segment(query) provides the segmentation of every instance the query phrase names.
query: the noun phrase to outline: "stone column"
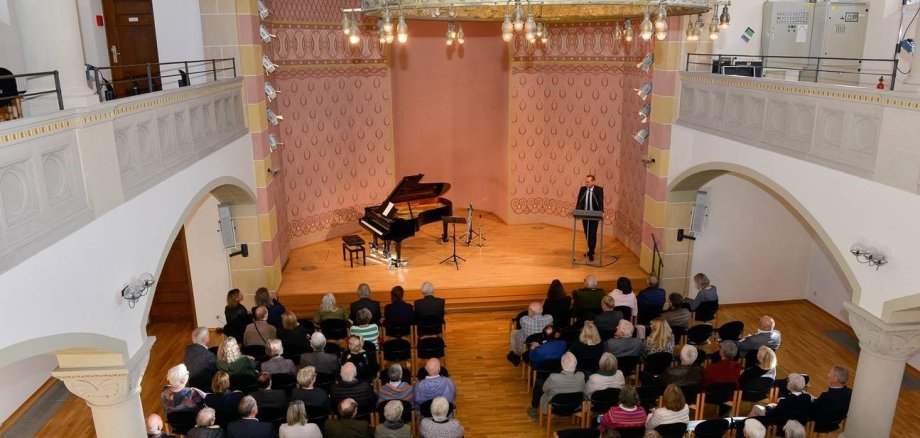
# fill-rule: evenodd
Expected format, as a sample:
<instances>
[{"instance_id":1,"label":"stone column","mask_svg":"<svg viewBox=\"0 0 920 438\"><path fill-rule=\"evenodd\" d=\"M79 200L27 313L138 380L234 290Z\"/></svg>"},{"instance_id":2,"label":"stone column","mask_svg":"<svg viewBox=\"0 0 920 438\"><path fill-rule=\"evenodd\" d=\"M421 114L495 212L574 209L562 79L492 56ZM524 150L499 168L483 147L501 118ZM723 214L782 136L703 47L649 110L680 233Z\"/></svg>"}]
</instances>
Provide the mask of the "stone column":
<instances>
[{"instance_id":1,"label":"stone column","mask_svg":"<svg viewBox=\"0 0 920 438\"><path fill-rule=\"evenodd\" d=\"M38 72L58 70L64 99L65 109L90 105L99 102L93 90L88 87L85 74L85 62L78 14L75 0L13 0L13 4L26 72ZM33 99L28 103L31 115L44 114L59 110L56 96L50 95ZM54 82L52 78L29 79L28 92L35 92L54 89Z\"/></svg>"},{"instance_id":2,"label":"stone column","mask_svg":"<svg viewBox=\"0 0 920 438\"><path fill-rule=\"evenodd\" d=\"M907 360L920 350L920 324L888 324L855 304L844 303L849 313L850 324L859 339L860 351L849 414L847 421L845 435L851 437L890 436L891 429Z\"/></svg>"},{"instance_id":3,"label":"stone column","mask_svg":"<svg viewBox=\"0 0 920 438\"><path fill-rule=\"evenodd\" d=\"M84 399L92 412L96 435L100 438L136 436L145 436L144 414L140 397L140 383L148 362L153 339L152 336L126 365L105 366L112 361L113 355L108 353L83 353L63 352L57 354L60 366L51 374L63 382L72 393ZM104 366L77 366L76 365L98 363Z\"/></svg>"}]
</instances>

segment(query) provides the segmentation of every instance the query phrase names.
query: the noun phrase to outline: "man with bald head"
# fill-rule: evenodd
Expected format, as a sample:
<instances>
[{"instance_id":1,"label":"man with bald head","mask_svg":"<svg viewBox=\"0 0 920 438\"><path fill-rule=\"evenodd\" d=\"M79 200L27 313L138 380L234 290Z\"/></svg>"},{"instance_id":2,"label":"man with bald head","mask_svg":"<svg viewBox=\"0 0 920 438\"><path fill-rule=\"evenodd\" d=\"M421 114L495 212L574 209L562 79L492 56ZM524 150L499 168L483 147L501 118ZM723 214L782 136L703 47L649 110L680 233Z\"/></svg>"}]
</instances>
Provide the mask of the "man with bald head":
<instances>
[{"instance_id":1,"label":"man with bald head","mask_svg":"<svg viewBox=\"0 0 920 438\"><path fill-rule=\"evenodd\" d=\"M355 419L358 413L359 405L355 400L348 398L338 402L338 418L327 421L324 427L324 438L372 438L374 434L373 430L367 421Z\"/></svg>"},{"instance_id":2,"label":"man with bald head","mask_svg":"<svg viewBox=\"0 0 920 438\"><path fill-rule=\"evenodd\" d=\"M164 425L162 418L157 414L151 414L147 417L145 425L148 438L175 438L175 435L166 434L162 432Z\"/></svg>"},{"instance_id":3,"label":"man with bald head","mask_svg":"<svg viewBox=\"0 0 920 438\"><path fill-rule=\"evenodd\" d=\"M596 315L602 313L602 308L601 304L603 297L608 294L602 288L598 288L598 279L593 275L589 275L584 278L584 287L573 291L573 312L581 321L588 320L593 320Z\"/></svg>"},{"instance_id":4,"label":"man with bald head","mask_svg":"<svg viewBox=\"0 0 920 438\"><path fill-rule=\"evenodd\" d=\"M775 320L769 316L764 315L760 319L758 325L758 332L746 337L739 342L739 354L743 357L752 351L756 351L762 346L766 346L775 351L780 347L781 341L781 336L780 331L775 329Z\"/></svg>"},{"instance_id":5,"label":"man with bald head","mask_svg":"<svg viewBox=\"0 0 920 438\"><path fill-rule=\"evenodd\" d=\"M254 311L255 320L245 328L243 339L243 345L247 347L254 345L263 346L267 346L268 340L276 338L276 328L267 322L268 316L268 309L263 306L259 306Z\"/></svg>"},{"instance_id":6,"label":"man with bald head","mask_svg":"<svg viewBox=\"0 0 920 438\"><path fill-rule=\"evenodd\" d=\"M444 397L451 403L455 403L456 395L456 389L454 384L450 377L441 376L441 364L438 358L432 358L427 361L425 368L427 374L425 378L417 383L414 392L414 400L416 411L425 402L438 397Z\"/></svg>"},{"instance_id":7,"label":"man with bald head","mask_svg":"<svg viewBox=\"0 0 920 438\"><path fill-rule=\"evenodd\" d=\"M527 314L518 319L518 323L519 329L511 331L510 338L510 343L511 349L507 356L508 360L516 366L520 364L521 360L520 356L525 350L525 340L530 336L534 334L539 333L547 326L553 324L553 319L552 315L543 315L543 304L536 301L531 303L528 308Z\"/></svg>"},{"instance_id":8,"label":"man with bald head","mask_svg":"<svg viewBox=\"0 0 920 438\"><path fill-rule=\"evenodd\" d=\"M332 386L330 396L333 403L338 403L346 399L351 399L362 407L372 406L376 401L376 396L369 382L357 379L357 370L355 366L352 362L347 362L341 366L340 375L340 381Z\"/></svg>"}]
</instances>

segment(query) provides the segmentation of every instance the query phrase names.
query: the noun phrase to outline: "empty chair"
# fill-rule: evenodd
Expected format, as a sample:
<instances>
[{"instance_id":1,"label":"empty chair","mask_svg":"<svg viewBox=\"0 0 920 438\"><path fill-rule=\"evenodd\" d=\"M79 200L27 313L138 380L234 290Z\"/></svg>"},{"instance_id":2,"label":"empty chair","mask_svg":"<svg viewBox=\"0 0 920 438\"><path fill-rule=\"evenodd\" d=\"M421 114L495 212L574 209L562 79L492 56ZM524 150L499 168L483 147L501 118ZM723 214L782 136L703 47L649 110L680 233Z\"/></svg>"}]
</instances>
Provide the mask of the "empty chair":
<instances>
[{"instance_id":1,"label":"empty chair","mask_svg":"<svg viewBox=\"0 0 920 438\"><path fill-rule=\"evenodd\" d=\"M609 388L593 392L589 398L587 405L588 407L588 411L585 416L583 426L586 427L590 426L591 419L603 414L619 403L619 395L621 391L619 388Z\"/></svg>"},{"instance_id":2,"label":"empty chair","mask_svg":"<svg viewBox=\"0 0 920 438\"><path fill-rule=\"evenodd\" d=\"M710 383L706 388L704 392L705 396L704 402L707 404L713 404L717 405L719 416L722 416L721 410L723 405L727 407L734 407L737 403L736 396L740 396L740 393L736 394L737 386L735 383L729 382L718 382L716 383Z\"/></svg>"},{"instance_id":3,"label":"empty chair","mask_svg":"<svg viewBox=\"0 0 920 438\"><path fill-rule=\"evenodd\" d=\"M628 377L635 374L636 369L640 362L641 358L638 356L625 356L623 357L618 357L618 369L623 373L624 377Z\"/></svg>"},{"instance_id":4,"label":"empty chair","mask_svg":"<svg viewBox=\"0 0 920 438\"><path fill-rule=\"evenodd\" d=\"M415 329L416 327L416 337L444 335L444 322L442 318L438 317L420 317L416 322Z\"/></svg>"},{"instance_id":5,"label":"empty chair","mask_svg":"<svg viewBox=\"0 0 920 438\"><path fill-rule=\"evenodd\" d=\"M240 391L247 394L258 389L255 376L247 374L230 375L230 389Z\"/></svg>"},{"instance_id":6,"label":"empty chair","mask_svg":"<svg viewBox=\"0 0 920 438\"><path fill-rule=\"evenodd\" d=\"M704 322L703 324L699 324L689 328L687 332L687 344L692 345L704 345L710 343L710 338L714 331L713 326Z\"/></svg>"},{"instance_id":7,"label":"empty chair","mask_svg":"<svg viewBox=\"0 0 920 438\"><path fill-rule=\"evenodd\" d=\"M320 324L320 329L327 340L340 340L348 337L347 322L341 319L323 319Z\"/></svg>"},{"instance_id":8,"label":"empty chair","mask_svg":"<svg viewBox=\"0 0 920 438\"><path fill-rule=\"evenodd\" d=\"M674 360L673 354L668 352L659 352L648 355L643 361L643 371L652 376L657 376L661 374L673 364Z\"/></svg>"},{"instance_id":9,"label":"empty chair","mask_svg":"<svg viewBox=\"0 0 920 438\"><path fill-rule=\"evenodd\" d=\"M675 342L677 345L681 345L686 342L685 338L687 334L688 328L681 326L670 326L674 336Z\"/></svg>"},{"instance_id":10,"label":"empty chair","mask_svg":"<svg viewBox=\"0 0 920 438\"><path fill-rule=\"evenodd\" d=\"M584 398L584 393L580 392L564 393L555 395L550 400L547 408L546 419L547 437L552 436L552 420L553 416L572 417L579 412L583 404ZM538 422L542 425L543 413L541 408Z\"/></svg>"},{"instance_id":11,"label":"empty chair","mask_svg":"<svg viewBox=\"0 0 920 438\"><path fill-rule=\"evenodd\" d=\"M774 379L767 377L760 377L749 381L742 386L740 390L740 402L746 402L755 403L769 398L772 391ZM740 403L737 404L739 405L735 407L735 416L737 416L740 411Z\"/></svg>"},{"instance_id":12,"label":"empty chair","mask_svg":"<svg viewBox=\"0 0 920 438\"><path fill-rule=\"evenodd\" d=\"M693 315L693 320L699 322L703 322L714 321L719 307L718 301L705 301L700 303Z\"/></svg>"},{"instance_id":13,"label":"empty chair","mask_svg":"<svg viewBox=\"0 0 920 438\"><path fill-rule=\"evenodd\" d=\"M730 426L730 421L726 419L714 419L704 421L696 425L693 434L695 438L723 438L728 433Z\"/></svg>"},{"instance_id":14,"label":"empty chair","mask_svg":"<svg viewBox=\"0 0 920 438\"><path fill-rule=\"evenodd\" d=\"M702 392L699 385L680 385L679 388L682 392L690 410L694 411L694 416L690 419L697 420L702 419L703 415L705 401L705 393Z\"/></svg>"},{"instance_id":15,"label":"empty chair","mask_svg":"<svg viewBox=\"0 0 920 438\"><path fill-rule=\"evenodd\" d=\"M169 425L171 430L175 434L185 435L191 429L195 427L196 423L197 410L184 410L180 411L167 412L166 416L166 421Z\"/></svg>"},{"instance_id":16,"label":"empty chair","mask_svg":"<svg viewBox=\"0 0 920 438\"><path fill-rule=\"evenodd\" d=\"M446 346L443 339L439 337L427 337L419 339L416 345L416 358L419 359L444 358Z\"/></svg>"},{"instance_id":17,"label":"empty chair","mask_svg":"<svg viewBox=\"0 0 920 438\"><path fill-rule=\"evenodd\" d=\"M616 430L620 433L620 438L643 438L645 431L645 427L633 427L629 428L621 428Z\"/></svg>"},{"instance_id":18,"label":"empty chair","mask_svg":"<svg viewBox=\"0 0 920 438\"><path fill-rule=\"evenodd\" d=\"M268 357L265 350L265 346L259 345L251 345L243 348L243 354L245 355L252 356L256 361L261 362L267 361Z\"/></svg>"},{"instance_id":19,"label":"empty chair","mask_svg":"<svg viewBox=\"0 0 920 438\"><path fill-rule=\"evenodd\" d=\"M687 431L688 425L687 423L674 423L670 424L658 425L655 429L663 438L683 438Z\"/></svg>"},{"instance_id":20,"label":"empty chair","mask_svg":"<svg viewBox=\"0 0 920 438\"><path fill-rule=\"evenodd\" d=\"M280 373L282 374L272 374L272 378L271 383L272 389L284 390L289 397L296 384L296 375L292 374Z\"/></svg>"},{"instance_id":21,"label":"empty chair","mask_svg":"<svg viewBox=\"0 0 920 438\"><path fill-rule=\"evenodd\" d=\"M731 321L722 325L718 329L718 336L720 341L724 341L728 340L735 341L739 341L742 334L744 330L744 323L741 321Z\"/></svg>"}]
</instances>

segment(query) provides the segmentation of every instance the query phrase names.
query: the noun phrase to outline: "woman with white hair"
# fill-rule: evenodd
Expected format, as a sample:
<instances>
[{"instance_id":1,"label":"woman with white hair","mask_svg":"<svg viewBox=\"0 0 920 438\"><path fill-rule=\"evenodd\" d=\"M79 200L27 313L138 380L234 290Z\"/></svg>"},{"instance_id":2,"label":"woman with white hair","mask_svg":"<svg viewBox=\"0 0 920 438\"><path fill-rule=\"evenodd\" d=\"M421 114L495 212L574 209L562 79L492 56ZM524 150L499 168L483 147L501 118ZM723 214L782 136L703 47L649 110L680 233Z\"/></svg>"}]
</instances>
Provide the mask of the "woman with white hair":
<instances>
[{"instance_id":1,"label":"woman with white hair","mask_svg":"<svg viewBox=\"0 0 920 438\"><path fill-rule=\"evenodd\" d=\"M420 423L419 431L421 438L462 438L464 435L464 429L458 420L448 418L449 407L449 403L447 399L443 397L437 397L432 401L431 408L432 418L424 418Z\"/></svg>"},{"instance_id":2,"label":"woman with white hair","mask_svg":"<svg viewBox=\"0 0 920 438\"><path fill-rule=\"evenodd\" d=\"M680 352L680 366L670 368L660 375L658 381L659 385L664 386L671 384L679 386L684 386L701 385L704 371L702 367L695 364L699 356L699 352L695 346L688 345L684 345Z\"/></svg>"},{"instance_id":3,"label":"woman with white hair","mask_svg":"<svg viewBox=\"0 0 920 438\"><path fill-rule=\"evenodd\" d=\"M392 364L387 371L388 382L380 386L378 393L378 403L381 403L394 400L400 401L413 402L413 386L407 382L403 380L403 369L401 365L397 364Z\"/></svg>"},{"instance_id":4,"label":"woman with white hair","mask_svg":"<svg viewBox=\"0 0 920 438\"><path fill-rule=\"evenodd\" d=\"M308 423L308 420L304 403L298 399L289 403L285 423L281 424L279 431L279 438L322 438L323 436L317 424Z\"/></svg>"},{"instance_id":5,"label":"woman with white hair","mask_svg":"<svg viewBox=\"0 0 920 438\"><path fill-rule=\"evenodd\" d=\"M399 401L395 400L391 400L384 405L383 416L385 421L381 422L377 426L374 433L374 438L412 438L412 430L410 426L404 423L402 419L404 410L403 404Z\"/></svg>"},{"instance_id":6,"label":"woman with white hair","mask_svg":"<svg viewBox=\"0 0 920 438\"><path fill-rule=\"evenodd\" d=\"M224 431L219 427L221 426L215 424L216 418L216 411L210 407L203 407L198 413L196 417L196 426L187 433L187 438L224 438L225 436Z\"/></svg>"},{"instance_id":7,"label":"woman with white hair","mask_svg":"<svg viewBox=\"0 0 920 438\"><path fill-rule=\"evenodd\" d=\"M806 438L806 431L804 427L800 422L793 420L789 420L783 428L784 433L786 438Z\"/></svg>"},{"instance_id":8,"label":"woman with white hair","mask_svg":"<svg viewBox=\"0 0 920 438\"><path fill-rule=\"evenodd\" d=\"M298 369L291 359L286 359L282 356L283 352L283 348L282 341L278 339L269 339L265 348L266 352L269 359L261 364L261 371L270 374L295 374Z\"/></svg>"},{"instance_id":9,"label":"woman with white hair","mask_svg":"<svg viewBox=\"0 0 920 438\"><path fill-rule=\"evenodd\" d=\"M161 393L161 402L164 408L167 413L178 411L191 410L196 410L202 406L205 397L205 393L198 389L186 386L189 378L189 372L184 364L180 364L171 368L167 374L167 379L169 384L164 387Z\"/></svg>"},{"instance_id":10,"label":"woman with white hair","mask_svg":"<svg viewBox=\"0 0 920 438\"><path fill-rule=\"evenodd\" d=\"M584 392L586 384L584 375L581 371L576 371L577 365L577 359L572 353L568 352L562 356L561 361L562 372L551 374L544 383L542 389L542 395L540 399L540 408L545 414L548 410L549 401L556 395L565 393Z\"/></svg>"},{"instance_id":11,"label":"woman with white hair","mask_svg":"<svg viewBox=\"0 0 920 438\"><path fill-rule=\"evenodd\" d=\"M319 309L314 314L314 323L318 325L324 320L334 319L347 320L347 312L345 308L338 308L335 297L332 293L327 293L322 297Z\"/></svg>"},{"instance_id":12,"label":"woman with white hair","mask_svg":"<svg viewBox=\"0 0 920 438\"><path fill-rule=\"evenodd\" d=\"M615 356L609 353L603 353L599 361L599 371L589 376L584 393L586 398L589 398L594 392L611 388L622 388L625 384L625 379L622 372L618 368L618 362Z\"/></svg>"},{"instance_id":13,"label":"woman with white hair","mask_svg":"<svg viewBox=\"0 0 920 438\"><path fill-rule=\"evenodd\" d=\"M226 372L231 376L239 374L245 374L255 376L258 372L258 363L251 357L242 354L235 338L231 337L226 337L219 346L217 354L217 366L218 370Z\"/></svg>"},{"instance_id":14,"label":"woman with white hair","mask_svg":"<svg viewBox=\"0 0 920 438\"><path fill-rule=\"evenodd\" d=\"M803 390L806 385L804 376L799 374L792 373L787 378L787 387L789 394L779 399L777 404L770 403L765 406L754 405L748 417L758 416L762 416L762 421L767 425L774 425L781 426L790 420L796 420L803 423L808 420L808 415L812 402L812 396Z\"/></svg>"}]
</instances>

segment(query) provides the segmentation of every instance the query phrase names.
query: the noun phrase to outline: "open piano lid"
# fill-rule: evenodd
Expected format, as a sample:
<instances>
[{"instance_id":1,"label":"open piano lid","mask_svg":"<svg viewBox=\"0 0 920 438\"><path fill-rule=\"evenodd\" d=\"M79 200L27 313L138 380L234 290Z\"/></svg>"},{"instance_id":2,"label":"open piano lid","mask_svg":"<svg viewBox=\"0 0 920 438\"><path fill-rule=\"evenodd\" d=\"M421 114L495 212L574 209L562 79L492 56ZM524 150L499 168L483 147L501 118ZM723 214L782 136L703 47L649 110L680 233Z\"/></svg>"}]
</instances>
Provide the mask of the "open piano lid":
<instances>
[{"instance_id":1,"label":"open piano lid","mask_svg":"<svg viewBox=\"0 0 920 438\"><path fill-rule=\"evenodd\" d=\"M405 176L395 187L381 205L385 207L390 203L401 203L423 199L439 197L450 190L450 184L441 182L435 183L419 183L425 174L416 174L418 175Z\"/></svg>"}]
</instances>

